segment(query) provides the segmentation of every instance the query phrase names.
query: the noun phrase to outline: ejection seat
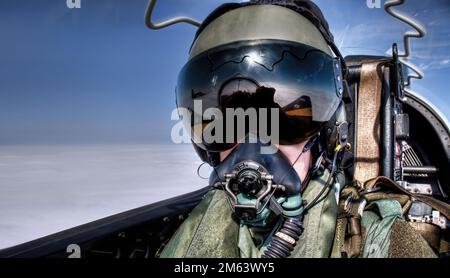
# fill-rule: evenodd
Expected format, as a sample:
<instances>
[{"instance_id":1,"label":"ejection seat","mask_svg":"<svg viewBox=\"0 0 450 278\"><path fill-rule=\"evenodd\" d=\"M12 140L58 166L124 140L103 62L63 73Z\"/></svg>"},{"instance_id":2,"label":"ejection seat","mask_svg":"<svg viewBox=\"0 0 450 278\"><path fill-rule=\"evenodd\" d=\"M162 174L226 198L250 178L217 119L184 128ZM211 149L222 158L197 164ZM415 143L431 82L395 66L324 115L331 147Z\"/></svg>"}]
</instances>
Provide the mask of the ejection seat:
<instances>
[{"instance_id":1,"label":"ejection seat","mask_svg":"<svg viewBox=\"0 0 450 278\"><path fill-rule=\"evenodd\" d=\"M445 120L440 117L438 112L423 98L402 88L402 67L391 58L372 56L348 56L345 61L348 67L347 88L344 99L347 118L350 123L349 138L352 147L352 153L348 154L344 162L345 172L348 180L356 180L362 182L381 176L387 177L394 181L404 189L413 194L418 194L449 203L448 195L450 191L450 153L449 130ZM412 202L406 211L406 218L410 225L420 232L430 245L442 254L448 254L450 239L448 233L448 215L439 215L439 211L424 203L412 198Z\"/></svg>"},{"instance_id":2,"label":"ejection seat","mask_svg":"<svg viewBox=\"0 0 450 278\"><path fill-rule=\"evenodd\" d=\"M395 181L409 183L417 193L429 194L439 199L447 199L450 187L450 177L448 172L441 169L450 169L450 151L449 132L444 120L439 115L432 106L419 96L402 90L401 85L401 77L396 73L401 71L391 58L376 56L349 56L345 58L348 69L347 83L348 85L344 99L347 118L350 123L349 140L353 147L353 153L348 157L347 178L351 180L355 179L363 182L378 176L385 176Z\"/></svg>"}]
</instances>

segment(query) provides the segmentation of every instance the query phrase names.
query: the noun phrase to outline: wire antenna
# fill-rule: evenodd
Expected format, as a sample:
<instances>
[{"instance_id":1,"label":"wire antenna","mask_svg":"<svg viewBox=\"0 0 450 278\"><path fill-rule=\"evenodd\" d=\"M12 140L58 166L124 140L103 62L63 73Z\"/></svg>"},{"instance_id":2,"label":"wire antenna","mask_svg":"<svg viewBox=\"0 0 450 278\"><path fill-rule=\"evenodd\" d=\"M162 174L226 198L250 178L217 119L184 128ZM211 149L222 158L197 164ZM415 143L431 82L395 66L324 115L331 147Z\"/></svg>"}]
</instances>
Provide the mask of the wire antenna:
<instances>
[{"instance_id":1,"label":"wire antenna","mask_svg":"<svg viewBox=\"0 0 450 278\"><path fill-rule=\"evenodd\" d=\"M175 24L181 23L185 23L193 25L197 27L201 26L201 22L198 21L194 19L187 17L177 17L164 21L158 23L154 23L152 20L152 16L157 0L150 0L148 4L145 16L145 23L147 27L153 30L157 30L162 29Z\"/></svg>"},{"instance_id":2,"label":"wire antenna","mask_svg":"<svg viewBox=\"0 0 450 278\"><path fill-rule=\"evenodd\" d=\"M415 30L410 30L404 33L403 39L404 49L404 53L399 53L400 62L408 68L412 70L415 73L409 75L404 83L404 86L407 87L411 85L411 79L423 79L424 74L421 69L417 66L407 61L411 53L410 42L410 38L421 38L425 37L427 33L425 27L419 22L410 16L399 11L393 9L393 7L403 5L406 0L387 0L384 6L385 11L393 17L411 26Z\"/></svg>"}]
</instances>

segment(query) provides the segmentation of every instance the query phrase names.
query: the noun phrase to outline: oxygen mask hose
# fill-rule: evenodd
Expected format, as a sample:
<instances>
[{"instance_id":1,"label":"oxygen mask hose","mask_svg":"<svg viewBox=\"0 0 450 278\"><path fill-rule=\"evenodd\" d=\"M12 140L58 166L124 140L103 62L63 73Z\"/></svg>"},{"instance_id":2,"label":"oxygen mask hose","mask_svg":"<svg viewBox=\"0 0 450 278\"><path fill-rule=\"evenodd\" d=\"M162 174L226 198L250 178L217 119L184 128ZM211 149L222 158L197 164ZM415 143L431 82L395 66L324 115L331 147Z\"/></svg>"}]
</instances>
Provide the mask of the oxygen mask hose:
<instances>
[{"instance_id":1,"label":"oxygen mask hose","mask_svg":"<svg viewBox=\"0 0 450 278\"><path fill-rule=\"evenodd\" d=\"M284 258L289 257L296 246L297 242L304 230L302 221L303 219L303 214L295 218L289 217L285 217L279 231L273 236L272 241L262 255L261 258ZM317 202L323 194L325 190L330 188L330 183L334 180L338 170L337 164L338 156L343 154L343 152L350 150L351 146L352 145L348 144L344 147L340 145L336 148L330 175L321 193L305 208L304 212L312 208Z\"/></svg>"},{"instance_id":2,"label":"oxygen mask hose","mask_svg":"<svg viewBox=\"0 0 450 278\"><path fill-rule=\"evenodd\" d=\"M298 218L285 218L282 225L280 230L274 234L272 241L263 254L260 258L285 258L289 256L294 249L297 242L299 238L303 232L303 222L302 224L303 215Z\"/></svg>"}]
</instances>

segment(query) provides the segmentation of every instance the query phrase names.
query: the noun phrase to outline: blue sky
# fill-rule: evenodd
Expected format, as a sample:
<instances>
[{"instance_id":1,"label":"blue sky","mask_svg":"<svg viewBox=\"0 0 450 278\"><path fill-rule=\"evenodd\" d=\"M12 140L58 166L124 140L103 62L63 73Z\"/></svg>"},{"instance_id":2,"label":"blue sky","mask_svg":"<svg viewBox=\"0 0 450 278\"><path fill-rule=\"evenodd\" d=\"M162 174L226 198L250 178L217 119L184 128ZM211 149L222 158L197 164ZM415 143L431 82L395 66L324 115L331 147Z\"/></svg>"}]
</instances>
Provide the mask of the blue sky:
<instances>
[{"instance_id":1,"label":"blue sky","mask_svg":"<svg viewBox=\"0 0 450 278\"><path fill-rule=\"evenodd\" d=\"M187 53L196 29L188 25L177 25L161 31L150 31L144 25L143 16L147 4L147 0L81 0L82 9L67 9L65 0L0 0L0 144L129 143L169 142L171 126L175 123L170 120L171 113L175 106L174 93L178 72L187 59ZM447 90L450 84L450 0L410 0L402 10L413 15L428 28L427 39L412 41L413 55L411 62L420 65L426 74L424 80L413 82L413 89L432 101L448 118L450 94ZM402 35L409 27L391 18L381 9L368 9L365 0L317 0L330 24L337 43L345 54L385 54L394 41L401 43ZM227 1L215 0L160 0L156 8L155 19L165 19L179 15L188 15L201 20L218 5Z\"/></svg>"}]
</instances>

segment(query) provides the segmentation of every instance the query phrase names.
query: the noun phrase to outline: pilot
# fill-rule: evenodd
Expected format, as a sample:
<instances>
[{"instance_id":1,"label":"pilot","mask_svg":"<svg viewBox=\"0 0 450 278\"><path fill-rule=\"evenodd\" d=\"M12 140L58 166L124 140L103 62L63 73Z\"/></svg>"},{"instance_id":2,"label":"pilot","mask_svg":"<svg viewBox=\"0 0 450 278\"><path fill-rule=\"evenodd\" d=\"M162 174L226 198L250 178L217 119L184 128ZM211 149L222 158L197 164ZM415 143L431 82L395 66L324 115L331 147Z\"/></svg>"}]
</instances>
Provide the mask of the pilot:
<instances>
[{"instance_id":1,"label":"pilot","mask_svg":"<svg viewBox=\"0 0 450 278\"><path fill-rule=\"evenodd\" d=\"M210 179L211 190L194 209L162 250L160 257L269 258L424 257L436 257L436 253L422 236L405 221L405 212L410 204L411 197L390 180L382 177L357 182L345 174L345 160L352 154L348 131L351 124L347 120L343 102L346 65L334 42L327 23L318 7L308 0L255 0L250 2L225 4L214 11L204 22L198 31L190 52L189 61L180 73L177 89L177 106L188 113L182 115L186 126L192 133L192 143L202 159L213 167ZM242 119L237 112L245 112ZM238 132L242 124L244 132ZM257 119L252 126L252 117Z\"/></svg>"}]
</instances>

